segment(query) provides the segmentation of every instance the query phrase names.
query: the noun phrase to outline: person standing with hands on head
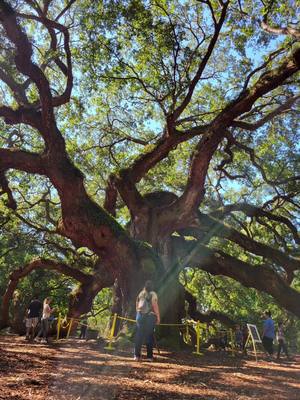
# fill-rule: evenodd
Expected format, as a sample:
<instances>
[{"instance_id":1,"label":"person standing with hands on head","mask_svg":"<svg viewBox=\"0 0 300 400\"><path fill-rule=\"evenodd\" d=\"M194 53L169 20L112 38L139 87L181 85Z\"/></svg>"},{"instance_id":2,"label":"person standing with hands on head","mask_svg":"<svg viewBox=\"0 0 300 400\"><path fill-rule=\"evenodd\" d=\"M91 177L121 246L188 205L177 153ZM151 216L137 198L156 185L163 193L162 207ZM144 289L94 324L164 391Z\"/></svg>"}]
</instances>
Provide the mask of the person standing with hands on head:
<instances>
[{"instance_id":1,"label":"person standing with hands on head","mask_svg":"<svg viewBox=\"0 0 300 400\"><path fill-rule=\"evenodd\" d=\"M147 349L147 361L153 361L153 353L154 331L155 325L160 323L160 315L158 303L158 298L157 294L153 290L153 286L152 281L146 281L145 285L143 289L137 297L136 302L136 322L137 328L135 340L134 359L138 362L141 358L141 349L143 344L146 343Z\"/></svg>"},{"instance_id":2,"label":"person standing with hands on head","mask_svg":"<svg viewBox=\"0 0 300 400\"><path fill-rule=\"evenodd\" d=\"M262 339L262 343L265 349L271 358L272 356L273 358L273 341L275 337L275 325L273 320L271 317L271 312L269 311L265 311L264 316L263 330Z\"/></svg>"},{"instance_id":3,"label":"person standing with hands on head","mask_svg":"<svg viewBox=\"0 0 300 400\"><path fill-rule=\"evenodd\" d=\"M54 310L50 308L51 299L46 297L43 303L43 311L41 321L41 329L38 334L36 338L37 340L42 334L43 338L42 341L45 343L49 343L48 339L49 325L49 319Z\"/></svg>"}]
</instances>

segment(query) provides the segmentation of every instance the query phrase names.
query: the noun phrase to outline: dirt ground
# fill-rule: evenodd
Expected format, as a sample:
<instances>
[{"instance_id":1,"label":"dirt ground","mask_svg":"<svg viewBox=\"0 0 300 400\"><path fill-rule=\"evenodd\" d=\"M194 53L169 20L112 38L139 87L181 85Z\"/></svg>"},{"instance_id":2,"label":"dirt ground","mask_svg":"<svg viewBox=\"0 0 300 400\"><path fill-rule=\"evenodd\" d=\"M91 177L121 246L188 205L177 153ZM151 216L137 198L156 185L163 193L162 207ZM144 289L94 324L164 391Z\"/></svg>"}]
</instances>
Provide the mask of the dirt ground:
<instances>
[{"instance_id":1,"label":"dirt ground","mask_svg":"<svg viewBox=\"0 0 300 400\"><path fill-rule=\"evenodd\" d=\"M234 357L227 353L210 351L200 357L187 352L161 352L153 363L133 361L130 350L108 352L95 342L87 342L74 339L64 340L49 346L33 343L28 343L21 337L11 336L0 336L0 399L11 400L95 400L135 399L144 400L165 399L190 400L194 399L217 400L246 400L250 399L269 400L300 400L300 356L295 356L292 361L271 362L261 359L256 363L253 357L249 356L245 359Z\"/></svg>"}]
</instances>

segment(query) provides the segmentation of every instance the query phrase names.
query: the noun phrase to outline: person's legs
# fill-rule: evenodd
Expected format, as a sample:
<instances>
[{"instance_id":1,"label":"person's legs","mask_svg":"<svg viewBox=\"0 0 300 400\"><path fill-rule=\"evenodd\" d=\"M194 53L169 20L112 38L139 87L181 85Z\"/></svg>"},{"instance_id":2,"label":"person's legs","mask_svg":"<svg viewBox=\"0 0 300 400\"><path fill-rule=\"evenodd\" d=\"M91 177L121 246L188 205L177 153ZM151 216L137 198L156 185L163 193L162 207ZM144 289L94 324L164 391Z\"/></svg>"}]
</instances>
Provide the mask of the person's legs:
<instances>
[{"instance_id":1,"label":"person's legs","mask_svg":"<svg viewBox=\"0 0 300 400\"><path fill-rule=\"evenodd\" d=\"M269 353L272 357L274 352L273 345L273 339L269 338L269 349L270 349Z\"/></svg>"},{"instance_id":2,"label":"person's legs","mask_svg":"<svg viewBox=\"0 0 300 400\"><path fill-rule=\"evenodd\" d=\"M268 354L272 356L273 354L273 339L272 339L268 337L264 336L262 339L262 343L264 347Z\"/></svg>"},{"instance_id":3,"label":"person's legs","mask_svg":"<svg viewBox=\"0 0 300 400\"><path fill-rule=\"evenodd\" d=\"M31 333L31 337L30 335L31 340L33 340L35 335L36 328L38 324L39 319L37 318L39 317L36 317L32 318L32 324Z\"/></svg>"},{"instance_id":4,"label":"person's legs","mask_svg":"<svg viewBox=\"0 0 300 400\"><path fill-rule=\"evenodd\" d=\"M278 359L280 358L280 354L283 346L283 340L281 339L279 339L278 342L277 358Z\"/></svg>"},{"instance_id":5,"label":"person's legs","mask_svg":"<svg viewBox=\"0 0 300 400\"><path fill-rule=\"evenodd\" d=\"M88 326L84 326L83 335L83 339L86 339L87 327Z\"/></svg>"},{"instance_id":6,"label":"person's legs","mask_svg":"<svg viewBox=\"0 0 300 400\"><path fill-rule=\"evenodd\" d=\"M138 312L136 318L136 326L135 345L134 354L135 358L139 359L141 356L141 350L142 346L145 336L145 316Z\"/></svg>"},{"instance_id":7,"label":"person's legs","mask_svg":"<svg viewBox=\"0 0 300 400\"><path fill-rule=\"evenodd\" d=\"M48 342L48 338L49 324L48 319L42 319L42 331L43 339Z\"/></svg>"},{"instance_id":8,"label":"person's legs","mask_svg":"<svg viewBox=\"0 0 300 400\"><path fill-rule=\"evenodd\" d=\"M287 358L289 358L288 350L287 345L283 340L282 347L284 352Z\"/></svg>"},{"instance_id":9,"label":"person's legs","mask_svg":"<svg viewBox=\"0 0 300 400\"><path fill-rule=\"evenodd\" d=\"M147 354L147 359L153 360L153 353L154 333L154 329L156 322L156 316L153 314L149 314L147 317L147 334L146 338Z\"/></svg>"},{"instance_id":10,"label":"person's legs","mask_svg":"<svg viewBox=\"0 0 300 400\"><path fill-rule=\"evenodd\" d=\"M26 339L30 339L31 322L31 318L26 318L25 324L26 328Z\"/></svg>"},{"instance_id":11,"label":"person's legs","mask_svg":"<svg viewBox=\"0 0 300 400\"><path fill-rule=\"evenodd\" d=\"M84 328L85 327L81 326L80 335L79 334L79 339L84 339Z\"/></svg>"}]
</instances>

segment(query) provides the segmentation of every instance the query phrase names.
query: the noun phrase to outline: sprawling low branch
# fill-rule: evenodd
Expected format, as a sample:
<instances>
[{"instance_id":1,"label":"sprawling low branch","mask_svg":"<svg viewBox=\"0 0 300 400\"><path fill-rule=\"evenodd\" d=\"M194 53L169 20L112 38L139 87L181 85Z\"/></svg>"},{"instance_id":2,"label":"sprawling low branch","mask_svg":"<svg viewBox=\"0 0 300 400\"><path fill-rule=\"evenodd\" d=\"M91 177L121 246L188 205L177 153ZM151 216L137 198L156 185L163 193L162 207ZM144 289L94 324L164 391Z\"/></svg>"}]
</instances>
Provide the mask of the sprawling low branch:
<instances>
[{"instance_id":1,"label":"sprawling low branch","mask_svg":"<svg viewBox=\"0 0 300 400\"><path fill-rule=\"evenodd\" d=\"M176 249L184 267L190 267L199 268L208 272L214 275L223 275L232 278L236 280L245 286L254 288L264 292L270 295L282 306L296 315L300 317L299 305L300 297L300 293L291 287L275 272L269 267L265 265L260 265L254 266L229 255L219 250L209 248L198 243L185 243L182 247L182 242L174 238L176 242Z\"/></svg>"},{"instance_id":2,"label":"sprawling low branch","mask_svg":"<svg viewBox=\"0 0 300 400\"><path fill-rule=\"evenodd\" d=\"M198 320L205 323L209 323L214 320L218 320L219 321L223 324L227 326L232 327L235 325L235 321L234 321L229 317L227 315L220 312L215 311L211 311L208 313L202 313L197 310L197 301L195 297L189 292L185 289L185 299L188 303L188 313L193 320Z\"/></svg>"},{"instance_id":3,"label":"sprawling low branch","mask_svg":"<svg viewBox=\"0 0 300 400\"><path fill-rule=\"evenodd\" d=\"M0 321L0 327L4 327L8 324L9 314L9 303L18 284L20 280L26 276L31 272L36 269L44 269L56 271L62 274L70 277L78 281L83 284L87 284L92 281L92 275L86 274L81 271L71 267L66 264L47 259L37 259L27 264L23 267L16 270L11 273L9 282L6 289L5 294L3 295L1 308Z\"/></svg>"},{"instance_id":4,"label":"sprawling low branch","mask_svg":"<svg viewBox=\"0 0 300 400\"><path fill-rule=\"evenodd\" d=\"M224 237L235 243L236 243L246 250L278 264L286 270L289 280L293 279L293 272L300 269L300 260L290 257L282 252L266 244L258 242L254 240L222 222L203 214L199 215L199 220L201 228L207 229L207 234L213 236Z\"/></svg>"}]
</instances>

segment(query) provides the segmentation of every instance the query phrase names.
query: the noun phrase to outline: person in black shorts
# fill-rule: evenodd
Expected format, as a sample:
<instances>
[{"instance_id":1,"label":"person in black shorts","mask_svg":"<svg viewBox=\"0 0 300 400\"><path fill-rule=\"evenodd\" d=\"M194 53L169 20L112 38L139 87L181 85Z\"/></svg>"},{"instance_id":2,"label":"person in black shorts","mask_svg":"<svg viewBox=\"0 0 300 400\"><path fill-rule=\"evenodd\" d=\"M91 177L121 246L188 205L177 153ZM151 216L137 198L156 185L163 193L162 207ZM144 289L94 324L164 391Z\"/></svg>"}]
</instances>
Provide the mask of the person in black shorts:
<instances>
[{"instance_id":1,"label":"person in black shorts","mask_svg":"<svg viewBox=\"0 0 300 400\"><path fill-rule=\"evenodd\" d=\"M35 329L39 321L42 307L42 303L35 297L30 303L27 310L26 321L26 339L29 340L33 340L35 331Z\"/></svg>"}]
</instances>

